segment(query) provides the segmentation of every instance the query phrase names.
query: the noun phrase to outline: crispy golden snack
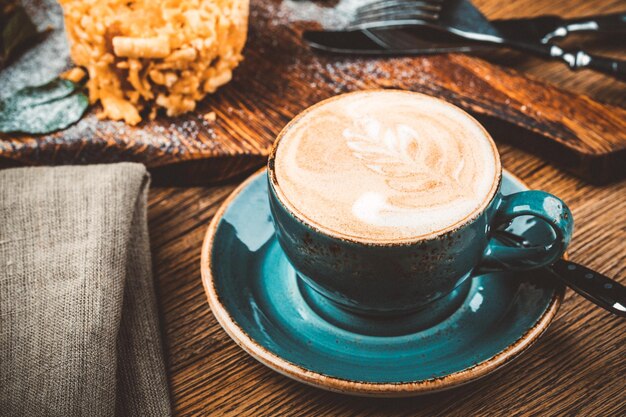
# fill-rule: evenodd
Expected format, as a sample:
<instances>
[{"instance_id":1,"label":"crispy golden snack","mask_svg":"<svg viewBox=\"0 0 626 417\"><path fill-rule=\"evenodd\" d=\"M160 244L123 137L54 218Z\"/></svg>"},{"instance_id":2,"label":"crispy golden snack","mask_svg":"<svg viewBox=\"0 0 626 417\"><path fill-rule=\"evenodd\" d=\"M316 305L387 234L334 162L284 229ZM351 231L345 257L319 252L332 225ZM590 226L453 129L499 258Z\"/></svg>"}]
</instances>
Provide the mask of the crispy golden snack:
<instances>
[{"instance_id":1,"label":"crispy golden snack","mask_svg":"<svg viewBox=\"0 0 626 417\"><path fill-rule=\"evenodd\" d=\"M242 59L241 52L246 41L249 0L60 0L64 12L66 29L71 42L71 56L76 64L86 68L89 74L88 88L91 103L100 101L103 107L99 117L125 121L133 125L141 121L140 113L144 108L151 107L150 116L155 117L157 107L165 108L169 116L178 115L195 109L197 102L231 79L232 71Z\"/></svg>"}]
</instances>

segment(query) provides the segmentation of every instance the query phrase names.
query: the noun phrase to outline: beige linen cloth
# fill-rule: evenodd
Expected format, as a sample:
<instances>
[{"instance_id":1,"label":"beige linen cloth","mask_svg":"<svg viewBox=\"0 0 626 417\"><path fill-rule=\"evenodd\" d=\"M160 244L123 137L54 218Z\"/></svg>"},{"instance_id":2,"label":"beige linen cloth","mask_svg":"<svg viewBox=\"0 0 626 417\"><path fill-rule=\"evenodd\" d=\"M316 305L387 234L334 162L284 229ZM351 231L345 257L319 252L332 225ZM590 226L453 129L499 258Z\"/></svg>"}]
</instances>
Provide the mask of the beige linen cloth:
<instances>
[{"instance_id":1,"label":"beige linen cloth","mask_svg":"<svg viewBox=\"0 0 626 417\"><path fill-rule=\"evenodd\" d=\"M154 293L146 215L146 204L149 176L142 164L120 164L45 168L19 168L0 171L0 416L165 416L171 414Z\"/></svg>"}]
</instances>

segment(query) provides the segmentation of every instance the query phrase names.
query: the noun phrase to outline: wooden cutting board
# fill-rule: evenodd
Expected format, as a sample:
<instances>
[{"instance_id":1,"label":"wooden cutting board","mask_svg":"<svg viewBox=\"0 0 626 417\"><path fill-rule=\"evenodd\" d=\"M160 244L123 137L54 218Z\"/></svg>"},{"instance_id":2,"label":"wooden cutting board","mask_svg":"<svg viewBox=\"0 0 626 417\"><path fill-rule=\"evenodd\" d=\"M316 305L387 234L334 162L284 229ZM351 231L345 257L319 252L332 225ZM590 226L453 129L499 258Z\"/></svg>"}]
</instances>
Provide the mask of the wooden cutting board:
<instances>
[{"instance_id":1,"label":"wooden cutting board","mask_svg":"<svg viewBox=\"0 0 626 417\"><path fill-rule=\"evenodd\" d=\"M289 0L253 0L251 5L249 39L244 54L245 60L235 72L233 81L202 102L195 113L175 118L160 117L131 128L119 122L97 120L95 107L77 124L65 130L44 136L0 135L0 166L55 164L77 164L134 161L145 163L151 170L157 184L200 184L224 179L263 164L276 135L287 122L305 108L325 98L348 91L378 88L396 88L417 91L443 98L469 111L483 122L496 141L507 141L538 154L565 169L595 183L626 177L626 110L597 102L587 97L570 93L471 56L453 54L434 56L375 59L332 56L313 53L301 42L300 33L305 28L319 27L317 23L295 22L301 13L294 13L294 7L303 7ZM61 10L53 0L34 2L30 10L39 25L53 25L56 29L46 40L0 74L0 97L36 80L42 82L70 66L62 25ZM308 5L306 17L313 19L322 8ZM215 111L216 121L207 121L201 116Z\"/></svg>"}]
</instances>

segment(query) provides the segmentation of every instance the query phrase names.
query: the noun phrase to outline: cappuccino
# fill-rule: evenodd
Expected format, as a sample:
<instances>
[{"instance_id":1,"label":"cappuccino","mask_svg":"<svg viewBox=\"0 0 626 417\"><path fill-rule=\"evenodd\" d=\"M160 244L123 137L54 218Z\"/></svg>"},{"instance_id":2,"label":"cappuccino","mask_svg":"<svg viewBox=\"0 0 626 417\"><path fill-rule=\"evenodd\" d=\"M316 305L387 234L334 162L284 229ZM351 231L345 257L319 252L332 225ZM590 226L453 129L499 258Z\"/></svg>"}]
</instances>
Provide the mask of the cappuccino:
<instances>
[{"instance_id":1,"label":"cappuccino","mask_svg":"<svg viewBox=\"0 0 626 417\"><path fill-rule=\"evenodd\" d=\"M477 121L462 110L444 101L416 93L392 90L350 93L321 102L296 117L280 134L273 158L275 177L280 198L293 213L318 229L334 236L367 242L389 242L427 238L455 228L482 212L496 193L501 173L498 151L489 135Z\"/></svg>"}]
</instances>

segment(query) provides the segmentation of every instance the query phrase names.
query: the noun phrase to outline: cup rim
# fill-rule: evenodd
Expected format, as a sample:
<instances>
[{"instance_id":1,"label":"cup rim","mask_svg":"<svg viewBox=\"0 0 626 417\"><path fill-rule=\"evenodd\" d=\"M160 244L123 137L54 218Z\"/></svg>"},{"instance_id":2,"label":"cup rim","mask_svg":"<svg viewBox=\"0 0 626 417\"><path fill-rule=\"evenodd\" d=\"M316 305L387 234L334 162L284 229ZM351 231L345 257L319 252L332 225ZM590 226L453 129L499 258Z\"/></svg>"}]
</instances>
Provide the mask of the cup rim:
<instances>
[{"instance_id":1,"label":"cup rim","mask_svg":"<svg viewBox=\"0 0 626 417\"><path fill-rule=\"evenodd\" d=\"M276 198L284 209L294 218L317 233L329 238L360 245L378 247L410 246L421 242L430 241L442 238L472 223L484 213L496 196L502 181L502 168L500 155L494 140L482 124L471 115L463 109L443 99L414 91L395 89L369 89L354 91L333 96L318 102L302 111L283 127L273 144L268 157L267 168L270 187L270 193L274 193ZM463 113L473 121L482 130L491 146L497 167L494 180L491 189L479 207L463 218L441 230L407 238L389 239L384 241L370 240L338 232L311 221L286 198L279 185L275 172L275 159L277 150L281 140L294 125L311 111L318 107L327 103L347 96L373 92L378 93L386 93L390 92L424 96L430 99L437 100Z\"/></svg>"}]
</instances>

